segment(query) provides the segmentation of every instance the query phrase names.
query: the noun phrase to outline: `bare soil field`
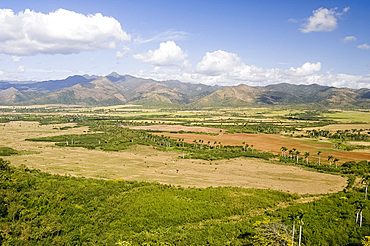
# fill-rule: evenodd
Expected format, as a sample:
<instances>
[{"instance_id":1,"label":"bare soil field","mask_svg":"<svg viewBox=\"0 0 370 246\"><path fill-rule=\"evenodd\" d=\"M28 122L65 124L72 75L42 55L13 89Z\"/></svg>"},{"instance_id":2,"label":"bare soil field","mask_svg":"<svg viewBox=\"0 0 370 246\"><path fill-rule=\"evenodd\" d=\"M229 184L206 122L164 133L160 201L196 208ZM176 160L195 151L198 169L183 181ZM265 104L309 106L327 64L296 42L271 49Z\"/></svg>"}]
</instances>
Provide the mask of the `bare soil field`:
<instances>
[{"instance_id":1,"label":"bare soil field","mask_svg":"<svg viewBox=\"0 0 370 246\"><path fill-rule=\"evenodd\" d=\"M220 142L222 145L241 146L244 141L250 146L253 145L253 149L256 149L260 151L271 152L276 154L280 154L280 149L283 145L289 149L294 148L301 152L301 156L305 152L309 152L311 160L317 160L317 151L321 150L321 160L324 161L330 154L341 161L337 163L342 163L346 161L357 161L366 160L370 161L370 152L369 150L361 152L335 150L332 143L322 142L309 139L299 138L291 138L279 135L265 134L246 134L242 133L230 134L222 134L215 136L186 133L173 133L165 132L163 133L153 133L155 134L168 136L172 138L182 138L186 143L191 143L195 140L203 140L206 144L209 140L212 146L215 141Z\"/></svg>"},{"instance_id":2,"label":"bare soil field","mask_svg":"<svg viewBox=\"0 0 370 246\"><path fill-rule=\"evenodd\" d=\"M322 194L336 192L343 189L346 184L346 179L339 176L306 171L297 167L273 164L260 160L239 158L230 160L215 161L191 160L177 158L182 154L173 152L161 152L146 146L136 146L127 151L117 152L105 152L97 150L89 150L82 148L67 148L57 147L50 143L23 141L28 138L64 134L79 134L86 133L87 128L71 128L63 131L52 128L74 124L52 125L41 126L34 122L12 122L0 125L0 145L14 148L20 150L29 151L28 154L12 156L2 158L10 161L17 166L24 164L29 167L55 174L78 176L107 179L119 179L157 182L174 185L180 185L184 187L233 186L249 188L275 189L293 193L306 194Z\"/></svg>"}]
</instances>

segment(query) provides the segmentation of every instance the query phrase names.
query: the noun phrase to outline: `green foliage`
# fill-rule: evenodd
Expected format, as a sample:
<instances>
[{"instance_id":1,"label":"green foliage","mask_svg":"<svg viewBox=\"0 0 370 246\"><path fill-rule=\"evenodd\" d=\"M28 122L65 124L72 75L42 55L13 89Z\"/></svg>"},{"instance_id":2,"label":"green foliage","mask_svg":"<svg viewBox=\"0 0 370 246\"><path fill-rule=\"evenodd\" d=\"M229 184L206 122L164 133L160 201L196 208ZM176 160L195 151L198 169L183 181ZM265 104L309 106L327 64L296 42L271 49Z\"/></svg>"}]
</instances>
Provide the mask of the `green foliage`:
<instances>
[{"instance_id":1,"label":"green foliage","mask_svg":"<svg viewBox=\"0 0 370 246\"><path fill-rule=\"evenodd\" d=\"M362 227L356 224L356 214L357 212L355 204L356 201L363 201L363 194L357 192L347 193L341 192L312 202L303 204L296 204L287 208L283 208L269 214L271 216L276 219L280 218L282 222L287 225L293 225L289 215L301 210L305 212L302 239L304 245L360 245L362 238L370 233L370 211L368 207L363 210L364 218L364 223Z\"/></svg>"},{"instance_id":2,"label":"green foliage","mask_svg":"<svg viewBox=\"0 0 370 246\"><path fill-rule=\"evenodd\" d=\"M0 147L0 156L7 156L16 155L20 153L16 150L12 148L8 147Z\"/></svg>"},{"instance_id":3,"label":"green foliage","mask_svg":"<svg viewBox=\"0 0 370 246\"><path fill-rule=\"evenodd\" d=\"M288 202L293 200L295 196L277 191L223 187L201 189L197 188L184 188L152 183L115 180L108 181L52 175L25 168L14 168L0 158L0 245L113 245L117 244L136 245L223 245L232 244L239 245L246 240L244 235L248 235L253 232L250 219L262 210L275 207L279 202Z\"/></svg>"}]
</instances>

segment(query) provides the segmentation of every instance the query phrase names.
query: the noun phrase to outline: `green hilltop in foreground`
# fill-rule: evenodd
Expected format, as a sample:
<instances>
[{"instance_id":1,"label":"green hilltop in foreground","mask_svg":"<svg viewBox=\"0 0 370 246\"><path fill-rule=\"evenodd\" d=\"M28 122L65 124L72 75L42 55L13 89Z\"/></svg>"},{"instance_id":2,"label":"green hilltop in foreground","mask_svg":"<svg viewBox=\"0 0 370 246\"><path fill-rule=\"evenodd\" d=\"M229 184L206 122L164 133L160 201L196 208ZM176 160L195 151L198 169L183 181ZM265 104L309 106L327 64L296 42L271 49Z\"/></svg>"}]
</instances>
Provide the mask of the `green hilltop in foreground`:
<instances>
[{"instance_id":1,"label":"green hilltop in foreground","mask_svg":"<svg viewBox=\"0 0 370 246\"><path fill-rule=\"evenodd\" d=\"M157 106L186 105L194 107L241 106L295 105L303 105L314 107L359 108L370 108L370 89L357 89L339 88L316 85L294 85L285 83L260 87L251 87L246 85L230 86L225 87L186 83L178 81L157 81L150 79L137 78L129 75L120 75L115 72L105 77L93 76L72 76L62 80L47 81L30 83L0 81L0 104L5 105L57 104L109 105L130 104Z\"/></svg>"}]
</instances>

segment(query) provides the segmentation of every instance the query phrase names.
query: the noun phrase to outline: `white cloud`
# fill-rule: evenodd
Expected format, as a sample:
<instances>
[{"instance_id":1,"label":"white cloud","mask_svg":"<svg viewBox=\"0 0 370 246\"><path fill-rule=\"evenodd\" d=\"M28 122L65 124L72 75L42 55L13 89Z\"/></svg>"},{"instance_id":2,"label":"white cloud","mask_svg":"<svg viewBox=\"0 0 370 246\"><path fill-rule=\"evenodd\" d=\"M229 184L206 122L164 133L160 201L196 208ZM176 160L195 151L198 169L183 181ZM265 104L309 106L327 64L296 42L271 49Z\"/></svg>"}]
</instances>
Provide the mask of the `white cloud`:
<instances>
[{"instance_id":1,"label":"white cloud","mask_svg":"<svg viewBox=\"0 0 370 246\"><path fill-rule=\"evenodd\" d=\"M370 49L370 45L366 44L361 44L363 45L356 46L360 49L369 50Z\"/></svg>"},{"instance_id":2,"label":"white cloud","mask_svg":"<svg viewBox=\"0 0 370 246\"><path fill-rule=\"evenodd\" d=\"M158 66L176 66L187 57L187 55L179 46L178 47L174 41L168 41L166 42L162 42L157 50L149 50L148 52L140 54L137 54L133 56L134 58L153 65Z\"/></svg>"},{"instance_id":3,"label":"white cloud","mask_svg":"<svg viewBox=\"0 0 370 246\"><path fill-rule=\"evenodd\" d=\"M201 61L197 64L196 68L197 72L204 74L210 75L212 76L221 74L231 70L236 67L242 66L243 64L240 58L235 54L220 50L216 51L212 53L208 52L206 54Z\"/></svg>"},{"instance_id":4,"label":"white cloud","mask_svg":"<svg viewBox=\"0 0 370 246\"><path fill-rule=\"evenodd\" d=\"M356 76L344 74L332 74L329 72L322 74L318 74L321 70L321 62L312 63L307 62L300 66L290 68L285 70L276 68L265 68L244 64L241 59L237 54L219 50L214 52L207 52L194 69L189 65L186 69L182 67L156 67L150 72L141 71L138 76L160 80L167 80L172 79L187 82L229 86L241 84L246 84L252 86L263 86L271 84L283 83L300 84L311 84L315 83L328 86L355 88L370 88L370 76Z\"/></svg>"},{"instance_id":5,"label":"white cloud","mask_svg":"<svg viewBox=\"0 0 370 246\"><path fill-rule=\"evenodd\" d=\"M167 31L159 33L150 38L146 39L141 38L140 36L135 39L136 42L141 43L146 43L155 41L159 42L160 41L161 42L169 40L173 40L174 41L187 39L191 34L187 32L184 31L168 30Z\"/></svg>"},{"instance_id":6,"label":"white cloud","mask_svg":"<svg viewBox=\"0 0 370 246\"><path fill-rule=\"evenodd\" d=\"M12 61L15 62L19 62L21 59L21 57L17 56L12 56Z\"/></svg>"},{"instance_id":7,"label":"white cloud","mask_svg":"<svg viewBox=\"0 0 370 246\"><path fill-rule=\"evenodd\" d=\"M123 47L121 51L117 51L116 54L116 58L123 58L127 53L131 52L131 49L128 47Z\"/></svg>"},{"instance_id":8,"label":"white cloud","mask_svg":"<svg viewBox=\"0 0 370 246\"><path fill-rule=\"evenodd\" d=\"M82 51L105 49L115 48L118 43L130 40L130 35L123 31L119 22L115 19L111 17L106 17L99 13L92 15L85 15L63 9L59 9L54 12L46 14L27 9L23 12L15 13L10 9L0 9L0 24L1 28L0 37L0 52L7 54L22 56L40 54L67 54L78 53Z\"/></svg>"},{"instance_id":9,"label":"white cloud","mask_svg":"<svg viewBox=\"0 0 370 246\"><path fill-rule=\"evenodd\" d=\"M342 12L341 13L336 11L336 8L332 9L322 8L322 7L318 9L313 11L313 16L308 17L307 23L304 24L304 28L301 28L300 31L304 33L315 32L320 32L325 31L329 32L334 30L338 27L337 21L338 17L349 11L349 7L344 8Z\"/></svg>"},{"instance_id":10,"label":"white cloud","mask_svg":"<svg viewBox=\"0 0 370 246\"><path fill-rule=\"evenodd\" d=\"M0 76L4 75L4 71L1 71L0 69Z\"/></svg>"},{"instance_id":11,"label":"white cloud","mask_svg":"<svg viewBox=\"0 0 370 246\"><path fill-rule=\"evenodd\" d=\"M299 76L303 76L310 75L321 70L321 63L319 62L315 63L311 63L307 62L300 67L296 68L292 67L290 68L290 72L291 72L295 75Z\"/></svg>"},{"instance_id":12,"label":"white cloud","mask_svg":"<svg viewBox=\"0 0 370 246\"><path fill-rule=\"evenodd\" d=\"M358 39L354 36L345 36L347 37L343 38L343 42L348 43L346 42L355 41Z\"/></svg>"},{"instance_id":13,"label":"white cloud","mask_svg":"<svg viewBox=\"0 0 370 246\"><path fill-rule=\"evenodd\" d=\"M22 65L18 67L17 70L17 71L21 73L25 72L25 66Z\"/></svg>"}]
</instances>

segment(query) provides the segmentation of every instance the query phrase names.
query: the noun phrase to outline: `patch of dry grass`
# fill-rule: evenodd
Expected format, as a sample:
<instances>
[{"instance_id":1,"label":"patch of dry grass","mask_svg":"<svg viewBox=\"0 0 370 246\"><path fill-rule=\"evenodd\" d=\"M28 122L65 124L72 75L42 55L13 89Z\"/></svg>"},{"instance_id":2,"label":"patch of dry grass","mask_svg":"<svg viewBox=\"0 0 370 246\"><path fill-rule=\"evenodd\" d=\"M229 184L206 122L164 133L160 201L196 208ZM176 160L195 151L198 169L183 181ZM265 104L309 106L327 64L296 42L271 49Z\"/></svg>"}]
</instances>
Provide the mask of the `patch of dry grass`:
<instances>
[{"instance_id":1,"label":"patch of dry grass","mask_svg":"<svg viewBox=\"0 0 370 246\"><path fill-rule=\"evenodd\" d=\"M320 194L334 192L344 189L347 179L337 176L307 171L297 167L272 164L261 160L239 158L230 160L212 161L181 159L177 157L182 154L171 152L161 152L147 146L136 146L128 150L120 152L105 152L97 150L89 150L82 148L65 148L57 147L50 143L24 141L24 139L29 138L63 134L79 134L86 133L87 127L71 128L63 131L54 129L52 127L73 126L73 124L53 125L41 126L33 122L12 122L0 125L0 141L2 146L7 146L19 150L38 151L38 154L20 155L7 157L13 164L18 166L24 164L31 168L36 168L49 173L107 179L119 179L157 182L175 185L200 187L217 186L233 186L251 188L273 189L302 194Z\"/></svg>"}]
</instances>

